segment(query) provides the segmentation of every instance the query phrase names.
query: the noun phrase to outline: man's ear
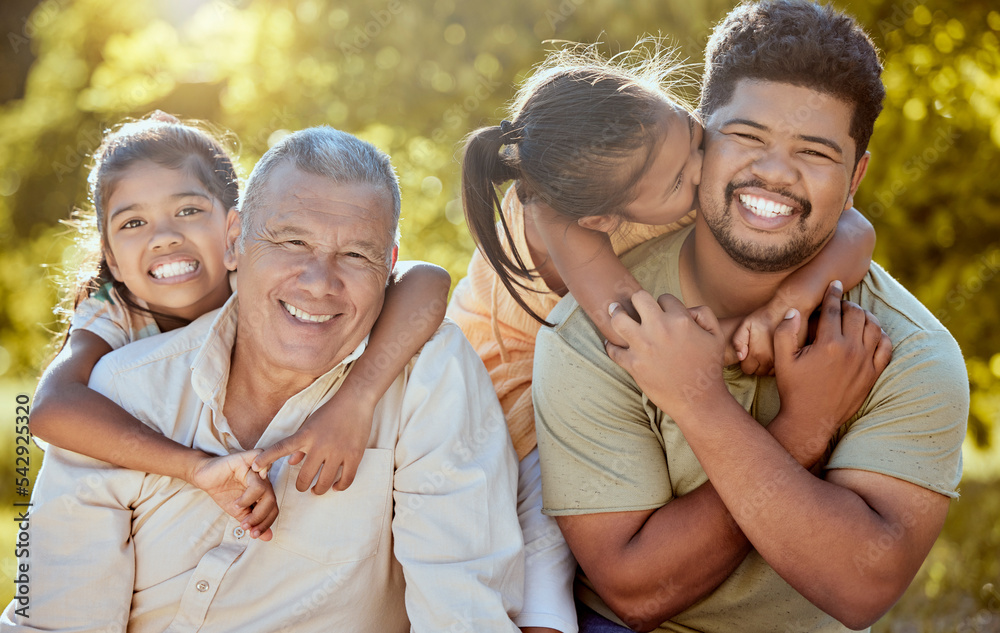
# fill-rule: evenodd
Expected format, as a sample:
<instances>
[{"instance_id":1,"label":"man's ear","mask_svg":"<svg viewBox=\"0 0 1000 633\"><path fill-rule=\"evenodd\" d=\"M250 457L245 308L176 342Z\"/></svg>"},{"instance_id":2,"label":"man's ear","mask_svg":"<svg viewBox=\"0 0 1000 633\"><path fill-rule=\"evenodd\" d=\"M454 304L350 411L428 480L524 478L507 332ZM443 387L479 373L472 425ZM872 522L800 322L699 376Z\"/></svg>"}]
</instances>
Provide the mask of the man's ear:
<instances>
[{"instance_id":1,"label":"man's ear","mask_svg":"<svg viewBox=\"0 0 1000 633\"><path fill-rule=\"evenodd\" d=\"M580 227L591 230L609 234L613 232L621 222L618 217L607 215L596 215L594 216L588 216L580 218L577 222Z\"/></svg>"},{"instance_id":2,"label":"man's ear","mask_svg":"<svg viewBox=\"0 0 1000 633\"><path fill-rule=\"evenodd\" d=\"M106 244L103 249L105 254L105 260L114 279L119 282L123 281L120 270L112 251Z\"/></svg>"},{"instance_id":3,"label":"man's ear","mask_svg":"<svg viewBox=\"0 0 1000 633\"><path fill-rule=\"evenodd\" d=\"M398 260L398 245L394 245L392 251L391 263L390 270L390 276L395 266Z\"/></svg>"},{"instance_id":4,"label":"man's ear","mask_svg":"<svg viewBox=\"0 0 1000 633\"><path fill-rule=\"evenodd\" d=\"M859 159L852 175L851 184L849 194L843 210L851 209L854 205L854 196L858 188L866 173L870 157L870 152L866 151L864 155Z\"/></svg>"},{"instance_id":5,"label":"man's ear","mask_svg":"<svg viewBox=\"0 0 1000 633\"><path fill-rule=\"evenodd\" d=\"M226 247L224 255L224 265L228 270L235 271L237 267L237 252L238 248L237 244L241 230L241 218L235 207L229 210L226 219Z\"/></svg>"}]
</instances>

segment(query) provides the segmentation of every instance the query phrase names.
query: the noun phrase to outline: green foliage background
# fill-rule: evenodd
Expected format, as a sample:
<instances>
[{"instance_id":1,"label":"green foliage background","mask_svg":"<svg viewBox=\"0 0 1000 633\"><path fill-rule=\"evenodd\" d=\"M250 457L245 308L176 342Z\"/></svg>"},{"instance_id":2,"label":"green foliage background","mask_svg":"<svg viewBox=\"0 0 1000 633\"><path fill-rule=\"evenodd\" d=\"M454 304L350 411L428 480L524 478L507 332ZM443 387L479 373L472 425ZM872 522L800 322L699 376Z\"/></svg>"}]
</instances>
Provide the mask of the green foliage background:
<instances>
[{"instance_id":1,"label":"green foliage background","mask_svg":"<svg viewBox=\"0 0 1000 633\"><path fill-rule=\"evenodd\" d=\"M0 224L0 378L5 404L13 409L15 390L28 391L50 352L51 332L59 327L51 308L59 301L54 276L78 268L80 256L61 220L86 202L86 166L104 130L129 116L139 117L156 108L187 118L204 119L232 132L245 176L266 148L290 130L328 123L366 138L391 154L403 184L402 257L433 260L461 279L474 246L464 226L458 195L458 154L462 137L475 127L499 122L516 83L542 58L546 40L603 41L610 52L628 48L643 32L663 33L697 64L712 25L733 6L732 0L634 0L510 0L503 2L440 0L43 0L6 0L0 11ZM855 204L873 221L880 237L875 258L906 285L952 330L966 356L973 389L963 500L954 505L944 534L901 603L875 629L881 631L1000 630L1000 507L996 482L1000 480L1000 299L1000 11L993 0L900 0L833 3L859 17L885 55L887 100L870 148L874 159ZM3 451L0 512L10 507L13 458ZM12 531L4 526L0 568L13 579ZM13 428L3 431L5 449L13 446ZM6 602L11 587L4 578L0 603Z\"/></svg>"}]
</instances>

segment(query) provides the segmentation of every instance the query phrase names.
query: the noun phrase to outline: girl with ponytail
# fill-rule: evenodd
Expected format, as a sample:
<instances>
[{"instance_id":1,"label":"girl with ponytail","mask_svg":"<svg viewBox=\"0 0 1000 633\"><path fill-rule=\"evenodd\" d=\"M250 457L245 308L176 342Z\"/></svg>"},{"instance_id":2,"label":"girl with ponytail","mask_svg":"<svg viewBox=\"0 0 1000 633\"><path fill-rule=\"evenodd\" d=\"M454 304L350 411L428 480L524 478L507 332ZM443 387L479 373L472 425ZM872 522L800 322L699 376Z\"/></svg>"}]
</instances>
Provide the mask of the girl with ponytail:
<instances>
[{"instance_id":1,"label":"girl with ponytail","mask_svg":"<svg viewBox=\"0 0 1000 633\"><path fill-rule=\"evenodd\" d=\"M453 294L447 314L461 326L491 374L520 462L519 513L527 551L525 607L515 622L525 630L577 631L572 591L576 564L552 517L541 515L541 486L530 388L535 335L559 300L569 291L608 341L624 345L610 324L609 305L617 303L633 314L629 297L642 288L617 257L637 244L692 223L701 169L703 128L695 112L671 92L682 76L673 56L654 43L607 60L592 47L571 47L552 53L518 91L509 119L469 134L462 165L462 195L467 224L478 246L467 273ZM856 210L845 213L835 236L815 259L788 278L773 301L741 322L724 323L733 338L730 362L741 362L746 373L768 374L772 366L771 335L790 307L810 313L834 278L852 286L866 274L874 245L874 229ZM501 199L497 187L513 181Z\"/></svg>"}]
</instances>

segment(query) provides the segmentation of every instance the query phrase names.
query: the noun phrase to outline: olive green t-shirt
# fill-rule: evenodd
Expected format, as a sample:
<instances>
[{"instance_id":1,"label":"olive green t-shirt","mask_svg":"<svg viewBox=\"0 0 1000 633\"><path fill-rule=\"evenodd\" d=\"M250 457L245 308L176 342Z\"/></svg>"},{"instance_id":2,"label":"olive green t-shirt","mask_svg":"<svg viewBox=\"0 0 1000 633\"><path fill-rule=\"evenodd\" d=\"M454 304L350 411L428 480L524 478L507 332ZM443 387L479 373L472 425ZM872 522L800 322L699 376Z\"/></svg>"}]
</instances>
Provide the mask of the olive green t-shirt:
<instances>
[{"instance_id":1,"label":"olive green t-shirt","mask_svg":"<svg viewBox=\"0 0 1000 633\"><path fill-rule=\"evenodd\" d=\"M642 393L632 378L606 355L600 333L570 296L548 315L555 327L541 329L536 344L533 391L543 482L544 512L553 516L656 509L696 489L708 479L677 425ZM844 296L875 314L894 345L893 358L857 414L834 437L827 467L867 470L896 477L953 498L961 476L961 445L966 432L969 398L967 375L961 352L951 335L916 299L874 262L864 280ZM734 573L711 594L660 626L661 631L749 632L754 631L845 631L849 630L806 600L777 574L754 550ZM678 269L680 248L690 229L649 240L621 258L642 286L655 297L667 292L682 298ZM726 367L724 374L730 393L764 426L778 414L779 400L774 378L743 375L738 366ZM620 622L599 598L581 571L577 580L577 595L583 602L609 619Z\"/></svg>"}]
</instances>

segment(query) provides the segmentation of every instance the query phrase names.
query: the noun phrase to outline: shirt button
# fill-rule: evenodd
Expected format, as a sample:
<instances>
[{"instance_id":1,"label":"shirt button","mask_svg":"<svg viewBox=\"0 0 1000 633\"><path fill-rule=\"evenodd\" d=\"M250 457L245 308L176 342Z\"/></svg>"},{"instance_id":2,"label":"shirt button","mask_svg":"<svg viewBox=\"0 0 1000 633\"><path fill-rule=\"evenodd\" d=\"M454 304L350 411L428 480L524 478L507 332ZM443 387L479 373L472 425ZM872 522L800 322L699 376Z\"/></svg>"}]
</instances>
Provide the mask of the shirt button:
<instances>
[{"instance_id":1,"label":"shirt button","mask_svg":"<svg viewBox=\"0 0 1000 633\"><path fill-rule=\"evenodd\" d=\"M245 530L241 527L237 526L233 531L233 535L234 535L236 539L241 539L245 534Z\"/></svg>"},{"instance_id":2,"label":"shirt button","mask_svg":"<svg viewBox=\"0 0 1000 633\"><path fill-rule=\"evenodd\" d=\"M205 580L201 580L196 583L196 589L200 592L207 592L210 587L209 583Z\"/></svg>"}]
</instances>

